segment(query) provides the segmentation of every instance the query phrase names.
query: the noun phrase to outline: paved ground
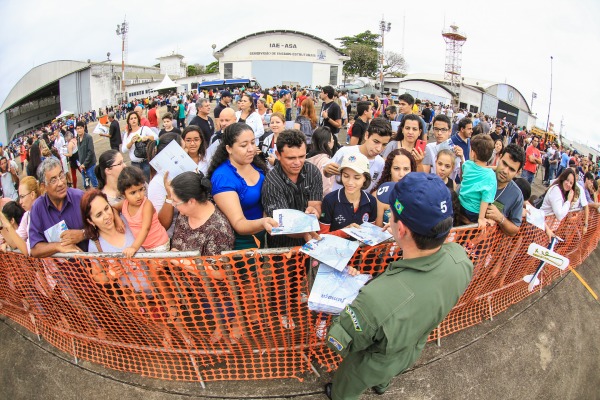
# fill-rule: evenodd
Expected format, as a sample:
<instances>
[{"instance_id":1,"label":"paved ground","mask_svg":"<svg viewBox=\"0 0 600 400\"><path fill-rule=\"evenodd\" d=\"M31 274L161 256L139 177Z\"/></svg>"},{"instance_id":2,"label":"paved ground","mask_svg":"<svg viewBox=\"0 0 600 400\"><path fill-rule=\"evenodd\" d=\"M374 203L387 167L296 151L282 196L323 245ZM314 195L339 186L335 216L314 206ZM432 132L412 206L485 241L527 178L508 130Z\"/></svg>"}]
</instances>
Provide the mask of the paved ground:
<instances>
[{"instance_id":1,"label":"paved ground","mask_svg":"<svg viewBox=\"0 0 600 400\"><path fill-rule=\"evenodd\" d=\"M415 368L395 379L389 393L384 396L365 395L363 399L521 399L600 399L600 342L596 336L600 325L598 317L600 306L571 273L550 287L508 310L494 319L443 339L440 347L429 343ZM0 321L0 399L86 399L93 400L118 399L170 400L194 398L203 399L326 399L321 393L322 384L330 378L325 372L320 379L311 374L305 375L303 383L297 380L243 381L208 383L205 391L198 385L147 379L135 375L116 372L85 362L75 365L71 357L42 342L10 321ZM600 251L596 250L577 271L600 293Z\"/></svg>"}]
</instances>

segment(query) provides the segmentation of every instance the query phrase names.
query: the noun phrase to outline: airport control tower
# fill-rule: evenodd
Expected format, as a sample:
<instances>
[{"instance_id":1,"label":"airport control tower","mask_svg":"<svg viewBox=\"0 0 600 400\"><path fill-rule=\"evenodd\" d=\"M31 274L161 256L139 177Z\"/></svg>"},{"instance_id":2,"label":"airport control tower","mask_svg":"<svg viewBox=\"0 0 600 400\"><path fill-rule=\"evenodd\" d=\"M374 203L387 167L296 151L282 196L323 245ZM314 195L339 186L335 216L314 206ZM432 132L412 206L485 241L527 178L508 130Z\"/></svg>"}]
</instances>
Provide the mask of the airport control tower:
<instances>
[{"instance_id":1,"label":"airport control tower","mask_svg":"<svg viewBox=\"0 0 600 400\"><path fill-rule=\"evenodd\" d=\"M467 39L467 37L462 33L458 31L458 26L452 24L449 29L442 31L442 35L446 44L446 57L444 79L449 84L452 91L455 95L453 101L453 106L458 106L460 92L461 82L462 47Z\"/></svg>"}]
</instances>

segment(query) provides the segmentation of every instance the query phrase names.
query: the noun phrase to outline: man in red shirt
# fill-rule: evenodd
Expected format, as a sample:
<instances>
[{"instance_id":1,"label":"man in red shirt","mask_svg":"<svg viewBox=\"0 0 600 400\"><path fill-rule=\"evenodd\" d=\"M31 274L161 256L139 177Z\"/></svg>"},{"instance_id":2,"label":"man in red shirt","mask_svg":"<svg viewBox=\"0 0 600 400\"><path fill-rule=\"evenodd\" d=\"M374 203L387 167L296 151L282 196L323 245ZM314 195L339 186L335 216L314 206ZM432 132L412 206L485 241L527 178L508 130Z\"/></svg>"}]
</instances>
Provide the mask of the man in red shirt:
<instances>
[{"instance_id":1,"label":"man in red shirt","mask_svg":"<svg viewBox=\"0 0 600 400\"><path fill-rule=\"evenodd\" d=\"M157 104L156 101L152 101L149 106L149 109L147 114L149 123L151 128L158 134L159 129L158 128L158 118L157 114L156 109Z\"/></svg>"},{"instance_id":2,"label":"man in red shirt","mask_svg":"<svg viewBox=\"0 0 600 400\"><path fill-rule=\"evenodd\" d=\"M542 164L542 159L540 151L538 149L539 141L539 137L533 136L530 146L526 149L526 159L524 167L523 166L522 177L525 178L532 185L538 165Z\"/></svg>"}]
</instances>

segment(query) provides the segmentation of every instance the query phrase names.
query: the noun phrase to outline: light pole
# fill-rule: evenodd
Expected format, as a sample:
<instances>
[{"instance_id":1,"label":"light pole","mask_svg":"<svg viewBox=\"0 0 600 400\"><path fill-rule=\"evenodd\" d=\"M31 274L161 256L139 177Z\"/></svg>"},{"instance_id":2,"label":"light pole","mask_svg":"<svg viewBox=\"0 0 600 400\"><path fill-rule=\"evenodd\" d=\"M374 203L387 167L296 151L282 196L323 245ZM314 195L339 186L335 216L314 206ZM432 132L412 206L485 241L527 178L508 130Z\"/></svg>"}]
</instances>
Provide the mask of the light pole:
<instances>
[{"instance_id":1,"label":"light pole","mask_svg":"<svg viewBox=\"0 0 600 400\"><path fill-rule=\"evenodd\" d=\"M123 24L117 24L116 34L122 38L122 63L121 86L121 91L123 100L126 100L125 81L125 46L128 29L128 24L124 18Z\"/></svg>"},{"instance_id":2,"label":"light pole","mask_svg":"<svg viewBox=\"0 0 600 400\"><path fill-rule=\"evenodd\" d=\"M550 87L549 106L547 120L546 130L548 133L549 127L549 123L551 106L552 90L552 75L553 67L552 69L553 63L553 56L551 56L550 59L551 60L550 67L551 65Z\"/></svg>"},{"instance_id":3,"label":"light pole","mask_svg":"<svg viewBox=\"0 0 600 400\"><path fill-rule=\"evenodd\" d=\"M537 94L534 92L532 92L532 94L531 107L530 107L532 114L533 112L533 105L534 99L538 98L537 97Z\"/></svg>"},{"instance_id":4,"label":"light pole","mask_svg":"<svg viewBox=\"0 0 600 400\"><path fill-rule=\"evenodd\" d=\"M390 31L391 27L391 23L385 21L382 16L382 20L380 21L381 43L380 67L380 91L383 96L384 89L384 37L385 33Z\"/></svg>"}]
</instances>

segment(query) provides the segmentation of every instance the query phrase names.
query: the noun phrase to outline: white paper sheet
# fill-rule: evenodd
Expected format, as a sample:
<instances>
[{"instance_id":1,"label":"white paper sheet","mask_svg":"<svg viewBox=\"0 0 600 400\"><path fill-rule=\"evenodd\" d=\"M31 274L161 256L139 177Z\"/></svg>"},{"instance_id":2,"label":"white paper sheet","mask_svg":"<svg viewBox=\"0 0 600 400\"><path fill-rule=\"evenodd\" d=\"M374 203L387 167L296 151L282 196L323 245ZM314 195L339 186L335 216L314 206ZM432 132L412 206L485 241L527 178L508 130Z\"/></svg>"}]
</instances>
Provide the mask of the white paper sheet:
<instances>
[{"instance_id":1,"label":"white paper sheet","mask_svg":"<svg viewBox=\"0 0 600 400\"><path fill-rule=\"evenodd\" d=\"M301 211L290 209L279 209L273 211L273 218L279 223L279 227L273 228L272 231L272 235L292 234L310 232L319 232L319 223L317 217L311 214L307 214Z\"/></svg>"},{"instance_id":2,"label":"white paper sheet","mask_svg":"<svg viewBox=\"0 0 600 400\"><path fill-rule=\"evenodd\" d=\"M339 271L324 264L320 264L308 301L308 306L311 311L322 312L333 314L338 314L357 297L360 289L371 279L371 275L366 274L362 274L355 276L351 276L345 271Z\"/></svg>"},{"instance_id":3,"label":"white paper sheet","mask_svg":"<svg viewBox=\"0 0 600 400\"><path fill-rule=\"evenodd\" d=\"M150 162L150 164L159 174L164 175L165 171L169 173L169 180L171 180L183 172L192 171L192 172L196 170L198 166L176 141L171 141L168 145L153 158Z\"/></svg>"},{"instance_id":4,"label":"white paper sheet","mask_svg":"<svg viewBox=\"0 0 600 400\"><path fill-rule=\"evenodd\" d=\"M351 241L332 235L322 234L320 240L314 239L311 240L301 247L300 251L341 272L345 268L359 246L359 243L355 241Z\"/></svg>"},{"instance_id":5,"label":"white paper sheet","mask_svg":"<svg viewBox=\"0 0 600 400\"><path fill-rule=\"evenodd\" d=\"M64 231L68 230L68 228L64 220L61 220L60 222L51 227L44 231L44 235L48 243L56 243L61 241L60 236Z\"/></svg>"},{"instance_id":6,"label":"white paper sheet","mask_svg":"<svg viewBox=\"0 0 600 400\"><path fill-rule=\"evenodd\" d=\"M540 229L545 231L545 215L544 211L536 208L529 204L527 204L526 207L527 211L529 212L526 217L527 222L539 228Z\"/></svg>"},{"instance_id":7,"label":"white paper sheet","mask_svg":"<svg viewBox=\"0 0 600 400\"><path fill-rule=\"evenodd\" d=\"M385 241L393 237L388 231L383 231L381 227L368 222L364 222L364 223L360 225L360 228L343 228L342 231L362 242L367 245L372 246L376 245Z\"/></svg>"}]
</instances>

